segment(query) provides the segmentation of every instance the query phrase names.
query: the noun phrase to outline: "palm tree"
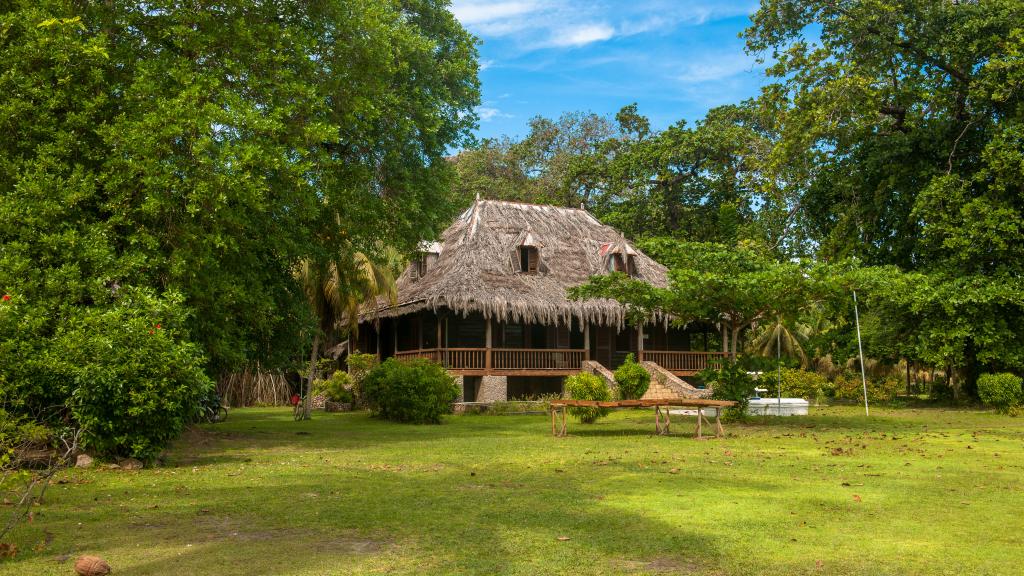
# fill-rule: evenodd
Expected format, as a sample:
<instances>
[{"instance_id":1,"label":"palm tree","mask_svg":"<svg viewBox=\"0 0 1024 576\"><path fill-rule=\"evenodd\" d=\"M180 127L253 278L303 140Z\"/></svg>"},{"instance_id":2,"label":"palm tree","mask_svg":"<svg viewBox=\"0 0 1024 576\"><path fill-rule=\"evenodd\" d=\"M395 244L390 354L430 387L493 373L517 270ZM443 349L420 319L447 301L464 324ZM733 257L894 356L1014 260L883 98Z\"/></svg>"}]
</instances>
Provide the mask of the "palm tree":
<instances>
[{"instance_id":1,"label":"palm tree","mask_svg":"<svg viewBox=\"0 0 1024 576\"><path fill-rule=\"evenodd\" d=\"M386 298L393 304L398 298L395 284L396 272L401 267L401 258L393 248L383 248L379 259L372 258L363 252L355 251L340 254L336 257L320 262L305 260L299 264L296 275L302 286L311 307L318 320L318 325L313 337L308 376L304 397L304 419L310 419L312 403L312 384L315 378L322 340L331 339L337 335L356 336L358 331L358 317L363 306L375 302L382 297Z\"/></svg>"},{"instance_id":2,"label":"palm tree","mask_svg":"<svg viewBox=\"0 0 1024 576\"><path fill-rule=\"evenodd\" d=\"M783 355L800 359L800 367L806 369L810 364L810 360L804 348L804 343L806 343L810 335L810 327L805 324L794 322L790 325L783 317L778 316L770 324L763 324L754 337L748 344L748 350L755 354L767 357L779 357Z\"/></svg>"}]
</instances>

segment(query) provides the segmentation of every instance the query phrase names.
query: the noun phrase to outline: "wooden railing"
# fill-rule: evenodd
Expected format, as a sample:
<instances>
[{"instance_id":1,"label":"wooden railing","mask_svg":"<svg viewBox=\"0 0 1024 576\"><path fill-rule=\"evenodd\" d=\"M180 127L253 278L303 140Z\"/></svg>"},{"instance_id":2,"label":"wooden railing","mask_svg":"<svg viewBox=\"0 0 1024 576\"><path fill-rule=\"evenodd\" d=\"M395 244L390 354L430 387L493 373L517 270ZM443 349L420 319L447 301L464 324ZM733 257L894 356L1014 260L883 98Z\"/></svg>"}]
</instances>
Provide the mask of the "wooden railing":
<instances>
[{"instance_id":1,"label":"wooden railing","mask_svg":"<svg viewBox=\"0 0 1024 576\"><path fill-rule=\"evenodd\" d=\"M488 350L481 348L450 348L448 349L426 349L396 352L395 357L399 360L407 360L415 358L425 358L440 363L450 370L465 371L484 371L488 370L508 372L513 371L576 371L580 369L585 356L585 350L571 349L490 349L491 358L488 363Z\"/></svg>"},{"instance_id":2,"label":"wooden railing","mask_svg":"<svg viewBox=\"0 0 1024 576\"><path fill-rule=\"evenodd\" d=\"M441 351L438 349L422 349L420 350L402 351L394 353L397 360L408 360L418 358L424 358L436 362L441 362Z\"/></svg>"},{"instance_id":3,"label":"wooden railing","mask_svg":"<svg viewBox=\"0 0 1024 576\"><path fill-rule=\"evenodd\" d=\"M728 354L721 352L691 352L644 350L641 354L641 360L653 362L672 372L699 372L710 366L720 366L722 359Z\"/></svg>"},{"instance_id":4,"label":"wooden railing","mask_svg":"<svg viewBox=\"0 0 1024 576\"><path fill-rule=\"evenodd\" d=\"M444 359L442 363L446 368L457 370L484 370L486 367L487 353L487 349L459 348L449 348L441 351Z\"/></svg>"},{"instance_id":5,"label":"wooden railing","mask_svg":"<svg viewBox=\"0 0 1024 576\"><path fill-rule=\"evenodd\" d=\"M585 356L585 350L567 349L492 349L492 369L499 371L523 370L528 371L553 371L564 370L575 371L580 369Z\"/></svg>"},{"instance_id":6,"label":"wooden railing","mask_svg":"<svg viewBox=\"0 0 1024 576\"><path fill-rule=\"evenodd\" d=\"M395 357L400 360L424 358L440 363L450 370L463 371L526 372L568 372L580 370L587 351L580 349L511 349L495 348L490 350L490 358L488 363L488 350L484 348L457 348L441 349L434 348L396 352ZM720 365L721 359L727 355L721 352L667 351L646 350L640 354L640 360L653 362L672 372L696 373L710 366Z\"/></svg>"}]
</instances>

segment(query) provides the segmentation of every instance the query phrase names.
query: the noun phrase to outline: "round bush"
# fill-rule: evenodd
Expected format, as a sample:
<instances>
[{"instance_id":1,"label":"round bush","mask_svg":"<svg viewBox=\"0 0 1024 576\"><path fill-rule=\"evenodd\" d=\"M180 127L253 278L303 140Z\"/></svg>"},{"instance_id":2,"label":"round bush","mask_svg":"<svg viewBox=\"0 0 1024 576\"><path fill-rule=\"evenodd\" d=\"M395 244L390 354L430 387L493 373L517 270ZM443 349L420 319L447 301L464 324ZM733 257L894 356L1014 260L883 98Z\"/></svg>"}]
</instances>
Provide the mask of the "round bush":
<instances>
[{"instance_id":1,"label":"round bush","mask_svg":"<svg viewBox=\"0 0 1024 576\"><path fill-rule=\"evenodd\" d=\"M387 420L410 423L440 423L442 415L451 413L453 403L459 395L454 379L440 364L424 359L401 361L391 358L371 369L363 379L362 388L363 400L372 413Z\"/></svg>"},{"instance_id":2,"label":"round bush","mask_svg":"<svg viewBox=\"0 0 1024 576\"><path fill-rule=\"evenodd\" d=\"M1024 389L1022 389L1022 378L1010 373L1002 373L998 374L984 374L980 376L977 383L979 399L987 405L994 407L1001 412L1008 412L1024 404Z\"/></svg>"},{"instance_id":3,"label":"round bush","mask_svg":"<svg viewBox=\"0 0 1024 576\"><path fill-rule=\"evenodd\" d=\"M635 362L633 355L629 354L623 364L614 372L614 376L617 386L618 394L621 399L638 399L642 397L649 387L651 377L649 373L639 364Z\"/></svg>"},{"instance_id":4,"label":"round bush","mask_svg":"<svg viewBox=\"0 0 1024 576\"><path fill-rule=\"evenodd\" d=\"M581 372L566 378L564 384L565 391L571 399L582 400L611 401L611 392L603 379L593 374ZM597 419L608 415L610 411L608 408L589 407L570 407L569 412L583 423L594 423Z\"/></svg>"},{"instance_id":5,"label":"round bush","mask_svg":"<svg viewBox=\"0 0 1024 576\"><path fill-rule=\"evenodd\" d=\"M71 388L68 403L72 417L84 430L83 439L86 448L108 456L128 456L149 461L198 414L202 402L215 387L204 371L205 360L198 347L188 341L182 329L185 313L178 296L170 295L161 298L142 290L126 290L111 309L87 309L74 325L65 327L55 339Z\"/></svg>"}]
</instances>

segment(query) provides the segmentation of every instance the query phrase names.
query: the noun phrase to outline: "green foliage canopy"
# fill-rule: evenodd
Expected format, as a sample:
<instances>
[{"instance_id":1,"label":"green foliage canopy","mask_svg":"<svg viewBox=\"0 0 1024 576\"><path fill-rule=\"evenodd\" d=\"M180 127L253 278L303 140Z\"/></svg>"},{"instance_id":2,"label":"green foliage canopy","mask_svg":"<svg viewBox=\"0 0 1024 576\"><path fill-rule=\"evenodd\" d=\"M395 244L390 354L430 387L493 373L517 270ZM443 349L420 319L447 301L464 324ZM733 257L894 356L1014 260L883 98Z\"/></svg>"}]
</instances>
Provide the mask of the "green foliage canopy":
<instances>
[{"instance_id":1,"label":"green foliage canopy","mask_svg":"<svg viewBox=\"0 0 1024 576\"><path fill-rule=\"evenodd\" d=\"M68 398L62 371L51 368L63 359L65 333L85 329L128 306L125 294L146 294L149 307L184 319L153 360L187 359L165 384L203 388L209 382L191 373L197 362L212 375L254 359L277 366L296 356L316 325L292 272L299 261L323 262L340 252L374 254L386 245L407 251L446 223L450 214L448 148L469 139L479 94L475 42L440 2L367 0L306 3L260 3L232 0L213 6L162 1L141 3L12 1L0 6L0 131L0 292L12 298L0 305L0 376L20 394L21 410L36 415ZM129 350L104 350L98 340L78 343L81 349L109 356L100 365L113 366ZM114 385L113 373L82 374L78 387ZM137 374L118 373L123 382L142 382L142 366ZM148 453L158 440L129 449ZM107 419L126 416L96 409ZM176 417L185 417L186 393ZM132 389L107 392L131 396Z\"/></svg>"}]
</instances>

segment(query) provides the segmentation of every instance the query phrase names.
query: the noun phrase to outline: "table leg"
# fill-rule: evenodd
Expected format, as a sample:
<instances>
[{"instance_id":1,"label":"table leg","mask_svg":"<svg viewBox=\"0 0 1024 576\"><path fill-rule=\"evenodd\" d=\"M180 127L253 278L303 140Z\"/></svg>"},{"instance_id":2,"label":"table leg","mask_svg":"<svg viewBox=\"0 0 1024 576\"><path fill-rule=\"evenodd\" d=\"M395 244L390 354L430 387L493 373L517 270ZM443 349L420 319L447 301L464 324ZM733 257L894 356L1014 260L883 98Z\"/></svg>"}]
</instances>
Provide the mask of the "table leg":
<instances>
[{"instance_id":1,"label":"table leg","mask_svg":"<svg viewBox=\"0 0 1024 576\"><path fill-rule=\"evenodd\" d=\"M716 437L721 438L724 432L721 422L721 408L716 409L716 417L715 421L716 431Z\"/></svg>"},{"instance_id":2,"label":"table leg","mask_svg":"<svg viewBox=\"0 0 1024 576\"><path fill-rule=\"evenodd\" d=\"M563 406L562 409L562 420L561 435L562 437L566 436L567 432L567 408Z\"/></svg>"},{"instance_id":3,"label":"table leg","mask_svg":"<svg viewBox=\"0 0 1024 576\"><path fill-rule=\"evenodd\" d=\"M656 427L656 435L660 435L661 433L660 414L660 410L658 406L654 406L655 419Z\"/></svg>"},{"instance_id":4,"label":"table leg","mask_svg":"<svg viewBox=\"0 0 1024 576\"><path fill-rule=\"evenodd\" d=\"M702 408L698 406L697 411L697 418L696 437L701 440L702 437L702 421L703 417Z\"/></svg>"},{"instance_id":5,"label":"table leg","mask_svg":"<svg viewBox=\"0 0 1024 576\"><path fill-rule=\"evenodd\" d=\"M557 406L549 406L549 410L551 418L551 430L553 436L557 436L556 429L556 416Z\"/></svg>"},{"instance_id":6,"label":"table leg","mask_svg":"<svg viewBox=\"0 0 1024 576\"><path fill-rule=\"evenodd\" d=\"M670 429L671 422L670 415L670 411L671 407L666 405L665 410L665 419L664 434L668 435L671 434Z\"/></svg>"}]
</instances>

